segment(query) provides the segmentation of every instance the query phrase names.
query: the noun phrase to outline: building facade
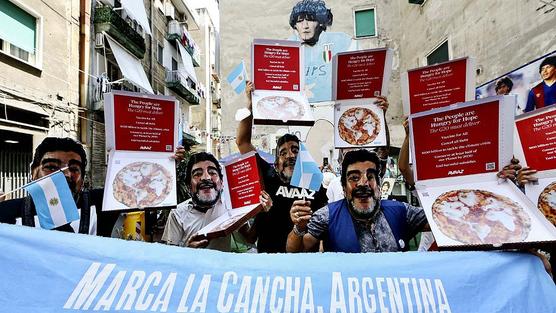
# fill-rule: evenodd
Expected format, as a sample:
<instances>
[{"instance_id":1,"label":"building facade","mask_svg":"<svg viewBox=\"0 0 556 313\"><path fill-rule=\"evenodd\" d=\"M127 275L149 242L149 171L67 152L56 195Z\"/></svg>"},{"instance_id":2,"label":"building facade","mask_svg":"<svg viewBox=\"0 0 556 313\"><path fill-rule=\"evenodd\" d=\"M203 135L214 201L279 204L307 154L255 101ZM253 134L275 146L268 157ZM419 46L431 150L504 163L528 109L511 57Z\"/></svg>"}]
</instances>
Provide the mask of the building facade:
<instances>
[{"instance_id":1,"label":"building facade","mask_svg":"<svg viewBox=\"0 0 556 313\"><path fill-rule=\"evenodd\" d=\"M405 135L402 125L403 113L401 99L400 74L410 69L461 57L468 56L476 58L477 86L549 52L556 50L556 38L554 34L556 23L555 1L494 0L490 1L468 0L398 0L391 1L379 0L372 1L352 0L324 0L333 13L333 23L325 32L340 32L349 35L357 44L358 49L388 47L394 51L393 69L388 94L390 105L386 116L390 129L392 145L400 147ZM297 0L268 2L260 1L237 0L232 2L223 2L221 9L222 24L227 26L222 29L222 71L226 76L241 60L245 60L249 73L250 63L250 45L254 38L277 39L286 39L295 34L289 23L289 16ZM317 121L314 127L255 127L254 138L256 145L268 151L272 149L276 136L288 132L296 133L305 141L316 161L327 156L333 161L337 155L333 148L332 102L321 101L312 103ZM224 84L222 91L223 97L223 134L231 151L235 149L235 133L238 122L234 120L234 112L245 105L244 95L236 95L228 84Z\"/></svg>"}]
</instances>

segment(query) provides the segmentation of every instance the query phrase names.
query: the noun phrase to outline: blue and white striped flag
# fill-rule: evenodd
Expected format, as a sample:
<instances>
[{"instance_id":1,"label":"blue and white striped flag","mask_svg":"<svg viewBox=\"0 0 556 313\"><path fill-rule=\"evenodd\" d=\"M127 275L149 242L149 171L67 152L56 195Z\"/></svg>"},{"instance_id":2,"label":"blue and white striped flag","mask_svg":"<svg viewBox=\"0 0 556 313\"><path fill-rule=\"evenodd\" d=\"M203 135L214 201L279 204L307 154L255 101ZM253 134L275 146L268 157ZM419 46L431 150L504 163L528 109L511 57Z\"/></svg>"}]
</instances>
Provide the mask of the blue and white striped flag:
<instances>
[{"instance_id":1,"label":"blue and white striped flag","mask_svg":"<svg viewBox=\"0 0 556 313\"><path fill-rule=\"evenodd\" d=\"M79 215L77 207L65 177L61 170L35 181L24 187L32 198L34 203L41 227L45 229L52 229L69 223L79 219Z\"/></svg>"},{"instance_id":2,"label":"blue and white striped flag","mask_svg":"<svg viewBox=\"0 0 556 313\"><path fill-rule=\"evenodd\" d=\"M245 90L246 86L246 71L244 61L241 61L241 63L233 69L231 73L228 75L227 80L237 94L241 93Z\"/></svg>"},{"instance_id":3,"label":"blue and white striped flag","mask_svg":"<svg viewBox=\"0 0 556 313\"><path fill-rule=\"evenodd\" d=\"M290 185L315 191L317 191L320 189L323 179L323 175L318 166L306 148L304 144L300 143L300 149L296 161Z\"/></svg>"}]
</instances>

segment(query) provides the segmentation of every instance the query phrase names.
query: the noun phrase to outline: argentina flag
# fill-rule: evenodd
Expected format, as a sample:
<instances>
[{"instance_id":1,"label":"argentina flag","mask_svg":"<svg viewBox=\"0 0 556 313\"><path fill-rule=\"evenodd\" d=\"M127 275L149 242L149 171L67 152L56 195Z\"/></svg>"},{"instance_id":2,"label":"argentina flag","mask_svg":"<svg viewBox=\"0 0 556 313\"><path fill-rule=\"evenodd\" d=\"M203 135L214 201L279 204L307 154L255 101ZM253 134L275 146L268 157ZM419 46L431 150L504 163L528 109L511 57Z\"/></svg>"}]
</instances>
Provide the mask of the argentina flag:
<instances>
[{"instance_id":1,"label":"argentina flag","mask_svg":"<svg viewBox=\"0 0 556 313\"><path fill-rule=\"evenodd\" d=\"M241 61L241 63L233 69L231 73L228 75L227 80L237 94L241 93L245 90L246 86L246 71L244 61Z\"/></svg>"},{"instance_id":2,"label":"argentina flag","mask_svg":"<svg viewBox=\"0 0 556 313\"><path fill-rule=\"evenodd\" d=\"M303 143L300 143L300 149L296 161L290 185L315 191L317 191L320 189L323 179L323 175L318 166Z\"/></svg>"},{"instance_id":3,"label":"argentina flag","mask_svg":"<svg viewBox=\"0 0 556 313\"><path fill-rule=\"evenodd\" d=\"M79 219L78 210L65 177L61 170L50 175L44 177L25 186L25 190L31 195L34 203L41 227L45 229L52 229L69 223Z\"/></svg>"}]
</instances>

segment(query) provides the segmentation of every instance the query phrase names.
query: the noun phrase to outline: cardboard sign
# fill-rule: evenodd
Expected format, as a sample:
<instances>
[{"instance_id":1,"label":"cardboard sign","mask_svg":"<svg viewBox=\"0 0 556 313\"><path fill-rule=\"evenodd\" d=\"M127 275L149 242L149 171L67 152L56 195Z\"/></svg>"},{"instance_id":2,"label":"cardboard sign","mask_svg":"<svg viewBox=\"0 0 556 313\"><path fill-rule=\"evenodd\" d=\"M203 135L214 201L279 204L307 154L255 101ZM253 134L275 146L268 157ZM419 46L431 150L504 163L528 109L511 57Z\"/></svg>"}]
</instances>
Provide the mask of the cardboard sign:
<instances>
[{"instance_id":1,"label":"cardboard sign","mask_svg":"<svg viewBox=\"0 0 556 313\"><path fill-rule=\"evenodd\" d=\"M556 107L547 107L547 108L522 115L516 118L515 124L521 145L523 153L527 166L539 171L552 170L556 170Z\"/></svg>"},{"instance_id":2,"label":"cardboard sign","mask_svg":"<svg viewBox=\"0 0 556 313\"><path fill-rule=\"evenodd\" d=\"M107 149L134 151L169 152L173 152L175 148L175 138L177 127L175 121L179 114L176 114L177 105L175 98L146 95L134 93L112 92L106 96L105 114L108 118L106 123L107 127Z\"/></svg>"},{"instance_id":3,"label":"cardboard sign","mask_svg":"<svg viewBox=\"0 0 556 313\"><path fill-rule=\"evenodd\" d=\"M498 181L497 172L504 166L510 163L513 153L513 116L515 97L509 96L498 96L415 114L410 117L410 127L412 147L414 153L416 189L421 203L440 249L483 249L532 247L556 241L556 228L548 222L531 201L511 181Z\"/></svg>"},{"instance_id":4,"label":"cardboard sign","mask_svg":"<svg viewBox=\"0 0 556 313\"><path fill-rule=\"evenodd\" d=\"M314 122L311 109L304 91L304 74L301 69L303 68L303 55L301 42L295 41L254 39L252 46L252 73L254 88L252 96L254 124L273 125L299 125L312 126Z\"/></svg>"},{"instance_id":5,"label":"cardboard sign","mask_svg":"<svg viewBox=\"0 0 556 313\"><path fill-rule=\"evenodd\" d=\"M497 172L500 167L498 162L499 156L499 101L496 100L479 105L467 106L447 111L429 114L411 119L413 139L415 150L414 159L416 166L416 174L417 180L422 180L493 172Z\"/></svg>"},{"instance_id":6,"label":"cardboard sign","mask_svg":"<svg viewBox=\"0 0 556 313\"><path fill-rule=\"evenodd\" d=\"M224 165L224 202L228 210L226 214L222 215L200 230L197 234L202 238L211 239L228 235L245 224L251 218L257 214L263 208L260 204L260 197L261 191L265 188L262 184L262 177L258 169L256 152L252 151L230 161Z\"/></svg>"},{"instance_id":7,"label":"cardboard sign","mask_svg":"<svg viewBox=\"0 0 556 313\"><path fill-rule=\"evenodd\" d=\"M336 148L363 147L368 147L383 146L387 144L386 137L386 125L383 110L374 104L375 98L360 100L345 100L339 101L335 104L334 113L334 143Z\"/></svg>"},{"instance_id":8,"label":"cardboard sign","mask_svg":"<svg viewBox=\"0 0 556 313\"><path fill-rule=\"evenodd\" d=\"M150 208L169 208L175 206L177 201L175 162L171 157L174 153L179 135L179 106L175 98L171 97L120 91L114 91L105 95L106 148L109 154L103 201L103 211L121 211Z\"/></svg>"},{"instance_id":9,"label":"cardboard sign","mask_svg":"<svg viewBox=\"0 0 556 313\"><path fill-rule=\"evenodd\" d=\"M414 69L402 74L402 99L404 106L404 113L407 115L443 107L460 102L469 101L474 99L475 72L473 59L469 58L464 58L429 66Z\"/></svg>"},{"instance_id":10,"label":"cardboard sign","mask_svg":"<svg viewBox=\"0 0 556 313\"><path fill-rule=\"evenodd\" d=\"M392 50L383 48L381 49L363 50L359 51L338 53L333 60L333 99L338 100L372 98L381 95L386 95L388 90L387 88L391 73L392 59Z\"/></svg>"}]
</instances>

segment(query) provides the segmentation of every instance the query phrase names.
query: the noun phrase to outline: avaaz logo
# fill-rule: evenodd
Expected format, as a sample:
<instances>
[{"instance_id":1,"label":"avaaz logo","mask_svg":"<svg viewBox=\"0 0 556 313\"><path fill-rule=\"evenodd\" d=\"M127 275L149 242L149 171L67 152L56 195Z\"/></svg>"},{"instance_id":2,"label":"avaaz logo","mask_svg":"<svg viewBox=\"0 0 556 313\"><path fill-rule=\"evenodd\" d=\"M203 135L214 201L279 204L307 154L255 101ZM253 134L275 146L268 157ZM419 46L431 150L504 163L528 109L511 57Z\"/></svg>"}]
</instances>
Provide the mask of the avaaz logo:
<instances>
[{"instance_id":1,"label":"avaaz logo","mask_svg":"<svg viewBox=\"0 0 556 313\"><path fill-rule=\"evenodd\" d=\"M450 171L449 170L448 175L456 175L463 174L464 172L464 171L462 168L461 170L456 170Z\"/></svg>"}]
</instances>

